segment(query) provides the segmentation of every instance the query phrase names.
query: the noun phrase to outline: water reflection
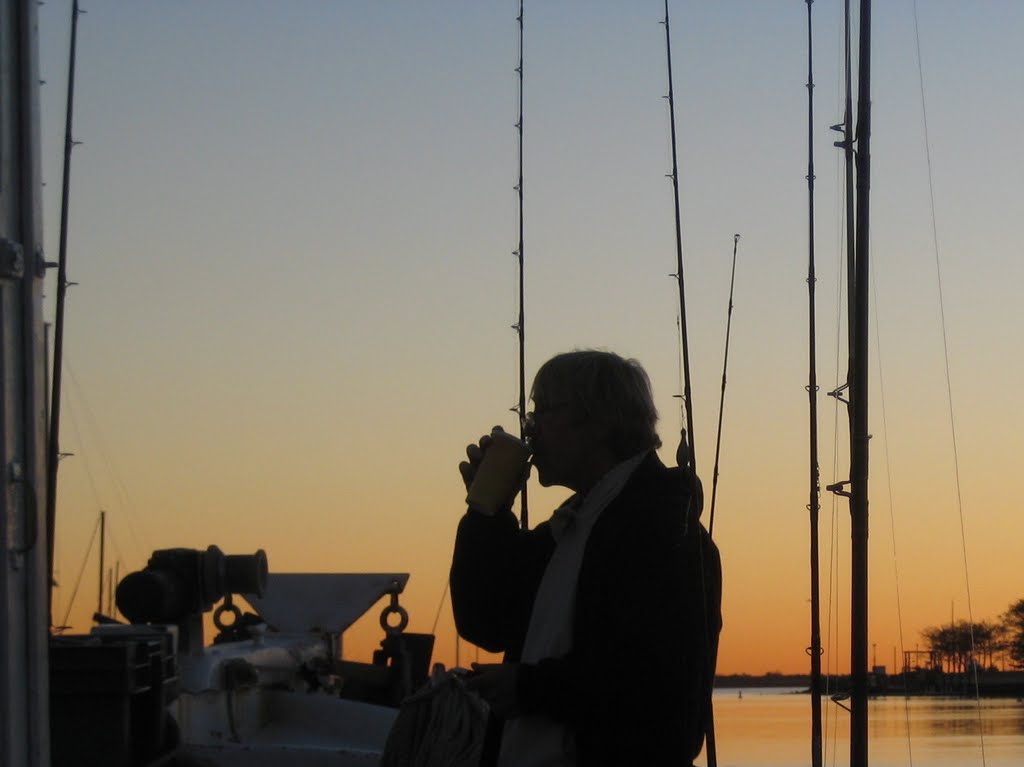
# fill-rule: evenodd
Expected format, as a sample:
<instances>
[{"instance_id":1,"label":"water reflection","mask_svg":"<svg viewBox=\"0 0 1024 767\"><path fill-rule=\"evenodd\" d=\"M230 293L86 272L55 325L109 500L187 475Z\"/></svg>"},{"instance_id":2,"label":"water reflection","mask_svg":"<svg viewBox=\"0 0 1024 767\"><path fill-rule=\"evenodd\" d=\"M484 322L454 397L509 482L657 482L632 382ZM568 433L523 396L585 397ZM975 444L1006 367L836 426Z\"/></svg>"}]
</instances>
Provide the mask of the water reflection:
<instances>
[{"instance_id":1,"label":"water reflection","mask_svg":"<svg viewBox=\"0 0 1024 767\"><path fill-rule=\"evenodd\" d=\"M874 699L869 703L869 756L872 767L967 767L971 765L990 767L1018 767L1024 763L1024 703L1011 699L986 699L977 701L949 698L908 698L889 697ZM790 690L770 689L718 690L714 695L719 767L803 767L811 763L810 696ZM823 729L826 764L843 766L849 762L849 713L827 700L823 705Z\"/></svg>"},{"instance_id":2,"label":"water reflection","mask_svg":"<svg viewBox=\"0 0 1024 767\"><path fill-rule=\"evenodd\" d=\"M1014 700L1000 699L983 699L979 701L947 698L889 698L871 700L869 708L871 734L883 737L905 736L908 729L912 736L940 737L976 735L983 732L985 736L1011 736L1024 734L1024 705Z\"/></svg>"}]
</instances>

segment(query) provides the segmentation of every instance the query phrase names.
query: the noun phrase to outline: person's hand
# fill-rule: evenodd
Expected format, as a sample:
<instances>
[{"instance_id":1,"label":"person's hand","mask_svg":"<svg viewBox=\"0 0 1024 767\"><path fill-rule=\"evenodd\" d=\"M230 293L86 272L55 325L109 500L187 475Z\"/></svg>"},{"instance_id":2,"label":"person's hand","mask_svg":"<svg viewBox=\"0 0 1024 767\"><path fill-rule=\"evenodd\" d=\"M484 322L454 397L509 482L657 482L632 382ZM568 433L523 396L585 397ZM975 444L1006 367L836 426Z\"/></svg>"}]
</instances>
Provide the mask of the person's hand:
<instances>
[{"instance_id":1,"label":"person's hand","mask_svg":"<svg viewBox=\"0 0 1024 767\"><path fill-rule=\"evenodd\" d=\"M467 678L465 684L466 688L476 692L489 704L492 711L501 719L511 719L520 715L517 687L519 664L485 664L473 663L472 667L475 673Z\"/></svg>"},{"instance_id":2,"label":"person's hand","mask_svg":"<svg viewBox=\"0 0 1024 767\"><path fill-rule=\"evenodd\" d=\"M502 511L511 510L515 497L524 489L530 474L531 466L528 460L528 453L522 455L521 471L517 478L508 474L517 464L508 462L517 460L518 448L512 455L508 451L512 444L521 441L509 435L499 426L495 426L489 435L482 436L477 444L471 444L466 448L467 460L459 463L459 469L467 490L467 500L471 492L471 488L479 477L479 471L486 460L489 451L499 449L498 462L489 473L484 487L476 488L477 492L469 507L479 513L489 516ZM499 439L502 444L495 446Z\"/></svg>"},{"instance_id":3,"label":"person's hand","mask_svg":"<svg viewBox=\"0 0 1024 767\"><path fill-rule=\"evenodd\" d=\"M467 446L466 451L468 460L460 463L458 467L467 491L472 483L483 457L484 453L492 440L492 435L496 432L500 432L505 431L499 426L495 426L492 430L491 434L482 436L477 444L471 444Z\"/></svg>"}]
</instances>

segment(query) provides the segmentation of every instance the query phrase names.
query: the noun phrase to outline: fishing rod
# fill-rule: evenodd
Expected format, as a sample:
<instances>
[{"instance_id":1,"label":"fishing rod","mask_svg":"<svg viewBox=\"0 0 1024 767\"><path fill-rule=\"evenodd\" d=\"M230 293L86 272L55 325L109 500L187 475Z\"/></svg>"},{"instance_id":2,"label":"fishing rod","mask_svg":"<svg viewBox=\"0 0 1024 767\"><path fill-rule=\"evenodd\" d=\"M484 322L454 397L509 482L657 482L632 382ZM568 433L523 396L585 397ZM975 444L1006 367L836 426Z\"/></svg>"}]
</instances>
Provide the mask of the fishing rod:
<instances>
[{"instance_id":1,"label":"fishing rod","mask_svg":"<svg viewBox=\"0 0 1024 767\"><path fill-rule=\"evenodd\" d=\"M77 24L80 13L78 0L73 0L72 7L66 109L66 117L58 267L51 391L51 399L47 464L46 519L47 531L47 561L50 596L49 600L50 622L52 626L52 590L54 567L54 539L56 523L56 499L58 463L60 458L59 439L65 296L67 288L70 284L67 280L67 238L69 199L70 165L72 149L78 143L72 137L74 84L76 56Z\"/></svg>"},{"instance_id":2,"label":"fishing rod","mask_svg":"<svg viewBox=\"0 0 1024 767\"><path fill-rule=\"evenodd\" d=\"M807 84L808 106L808 169L806 178L808 185L808 266L807 283L808 287L809 371L807 390L809 398L809 498L808 509L810 516L811 643L807 650L811 660L812 767L822 767L821 656L819 550L820 477L818 457L817 397L818 389L816 374L815 260L815 235L813 127L814 123L813 98L813 65L812 0L806 0L807 8L808 75Z\"/></svg>"},{"instance_id":3,"label":"fishing rod","mask_svg":"<svg viewBox=\"0 0 1024 767\"><path fill-rule=\"evenodd\" d=\"M697 477L688 339L686 316L678 174L678 168L670 27L668 0L664 0L664 20L668 82L667 100L669 105L672 157L672 171L670 175L673 187L677 270L674 276L677 280L679 301L679 312L678 317L683 374L683 399L685 415L685 427L689 468L696 483ZM698 545L697 550L700 557L701 589L704 605L704 641L708 651L705 670L709 683L713 683L715 668L715 657L708 619L708 585L704 580L703 546ZM704 722L706 759L707 767L717 767L717 755L713 701L709 700ZM685 465L681 459L684 445L680 444L677 453L677 463L681 466ZM691 510L686 508L686 519L688 524Z\"/></svg>"},{"instance_id":4,"label":"fishing rod","mask_svg":"<svg viewBox=\"0 0 1024 767\"><path fill-rule=\"evenodd\" d=\"M716 442L715 459L713 473L711 503L708 530L710 536L713 531L714 515L716 503L717 490L719 475L719 466L725 396L727 380L727 367L733 305L733 296L737 251L740 234L735 234L732 262L729 297L727 315L727 321L721 390Z\"/></svg>"},{"instance_id":5,"label":"fishing rod","mask_svg":"<svg viewBox=\"0 0 1024 767\"><path fill-rule=\"evenodd\" d=\"M676 273L672 275L677 280L679 304L679 317L683 370L683 395L690 469L696 476L696 464L688 338L686 316L682 245L678 174L678 162L670 32L668 0L664 0L664 20L668 77L668 92L666 96L669 106L672 160L672 170L668 177L672 180L674 199L674 211L676 246Z\"/></svg>"},{"instance_id":6,"label":"fishing rod","mask_svg":"<svg viewBox=\"0 0 1024 767\"><path fill-rule=\"evenodd\" d=\"M524 14L523 0L520 0L517 19L519 30L519 58L516 70L519 82L517 131L518 143L518 179L515 187L518 200L518 243L515 253L518 265L518 319L513 328L518 336L519 374L519 394L518 405L514 409L519 418L520 428L520 437L525 440L526 434L526 397L525 358L525 308L524 251L523 157L523 25ZM527 488L524 483L520 495L520 524L522 529L528 529L528 507Z\"/></svg>"}]
</instances>

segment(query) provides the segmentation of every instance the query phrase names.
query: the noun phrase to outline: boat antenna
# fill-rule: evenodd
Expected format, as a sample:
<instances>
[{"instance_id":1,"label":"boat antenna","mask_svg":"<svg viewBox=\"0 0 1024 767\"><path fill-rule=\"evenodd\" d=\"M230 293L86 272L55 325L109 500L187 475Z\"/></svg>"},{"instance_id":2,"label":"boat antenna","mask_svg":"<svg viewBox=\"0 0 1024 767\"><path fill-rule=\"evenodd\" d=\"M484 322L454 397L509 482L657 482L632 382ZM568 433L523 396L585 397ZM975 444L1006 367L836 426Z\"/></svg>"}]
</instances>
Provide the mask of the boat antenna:
<instances>
[{"instance_id":1,"label":"boat antenna","mask_svg":"<svg viewBox=\"0 0 1024 767\"><path fill-rule=\"evenodd\" d=\"M67 281L67 239L69 198L70 164L72 148L80 142L74 141L72 135L74 86L76 55L77 23L80 13L78 0L73 0L72 6L66 108L66 117L58 266L51 390L51 398L47 466L46 514L48 557L47 562L50 590L50 622L52 626L52 590L54 567L54 541L56 521L56 499L58 463L60 458L59 439L65 296L67 288L72 284Z\"/></svg>"},{"instance_id":2,"label":"boat antenna","mask_svg":"<svg viewBox=\"0 0 1024 767\"><path fill-rule=\"evenodd\" d=\"M814 121L813 98L813 67L812 0L807 0L807 51L808 73L807 84L808 110L808 167L806 179L808 184L808 264L807 283L808 287L809 373L807 389L809 400L809 490L810 538L811 641L807 651L811 661L812 767L822 767L821 654L819 559L819 543L818 528L820 508L820 477L818 455L817 399L818 389L816 374L815 261L815 234L813 129Z\"/></svg>"},{"instance_id":3,"label":"boat antenna","mask_svg":"<svg viewBox=\"0 0 1024 767\"><path fill-rule=\"evenodd\" d=\"M526 439L526 398L525 353L525 308L524 251L523 163L523 21L524 17L523 0L520 0L517 21L519 29L518 64L515 70L518 75L518 117L516 125L518 144L518 178L515 188L518 200L518 244L515 252L518 268L518 319L513 328L518 336L519 380L519 396L517 405L513 410L518 414L520 429L520 437ZM522 529L529 529L527 488L525 483L520 494L520 524Z\"/></svg>"},{"instance_id":4,"label":"boat antenna","mask_svg":"<svg viewBox=\"0 0 1024 767\"><path fill-rule=\"evenodd\" d=\"M696 475L695 447L694 436L688 337L686 315L681 224L678 173L678 163L670 33L668 0L664 0L664 20L668 77L668 91L665 97L668 101L670 121L672 161L672 171L668 176L672 182L674 198L674 212L676 247L676 271L672 276L677 280L679 303L679 325L681 342L683 375L683 399L685 415L685 426L690 470Z\"/></svg>"},{"instance_id":5,"label":"boat antenna","mask_svg":"<svg viewBox=\"0 0 1024 767\"><path fill-rule=\"evenodd\" d=\"M733 297L737 252L740 235L735 233L732 261L727 317L727 321L720 400L717 430L714 467L713 472L711 501L708 527L709 535L713 535L713 528L719 475L720 455L725 395L727 380L727 367L733 305Z\"/></svg>"}]
</instances>

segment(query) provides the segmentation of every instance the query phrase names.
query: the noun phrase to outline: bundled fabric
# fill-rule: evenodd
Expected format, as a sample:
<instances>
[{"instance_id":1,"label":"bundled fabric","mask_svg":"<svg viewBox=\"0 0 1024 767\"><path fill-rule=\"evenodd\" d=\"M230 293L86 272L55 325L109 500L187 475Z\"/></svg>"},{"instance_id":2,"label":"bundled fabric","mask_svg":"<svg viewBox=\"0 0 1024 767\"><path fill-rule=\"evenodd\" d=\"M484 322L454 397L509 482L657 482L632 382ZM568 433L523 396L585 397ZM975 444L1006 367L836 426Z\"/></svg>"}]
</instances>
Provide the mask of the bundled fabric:
<instances>
[{"instance_id":1,"label":"bundled fabric","mask_svg":"<svg viewBox=\"0 0 1024 767\"><path fill-rule=\"evenodd\" d=\"M402 702L398 716L388 736L380 767L475 767L479 765L487 723L488 705L476 694L467 690L457 671L436 673L425 686Z\"/></svg>"}]
</instances>

